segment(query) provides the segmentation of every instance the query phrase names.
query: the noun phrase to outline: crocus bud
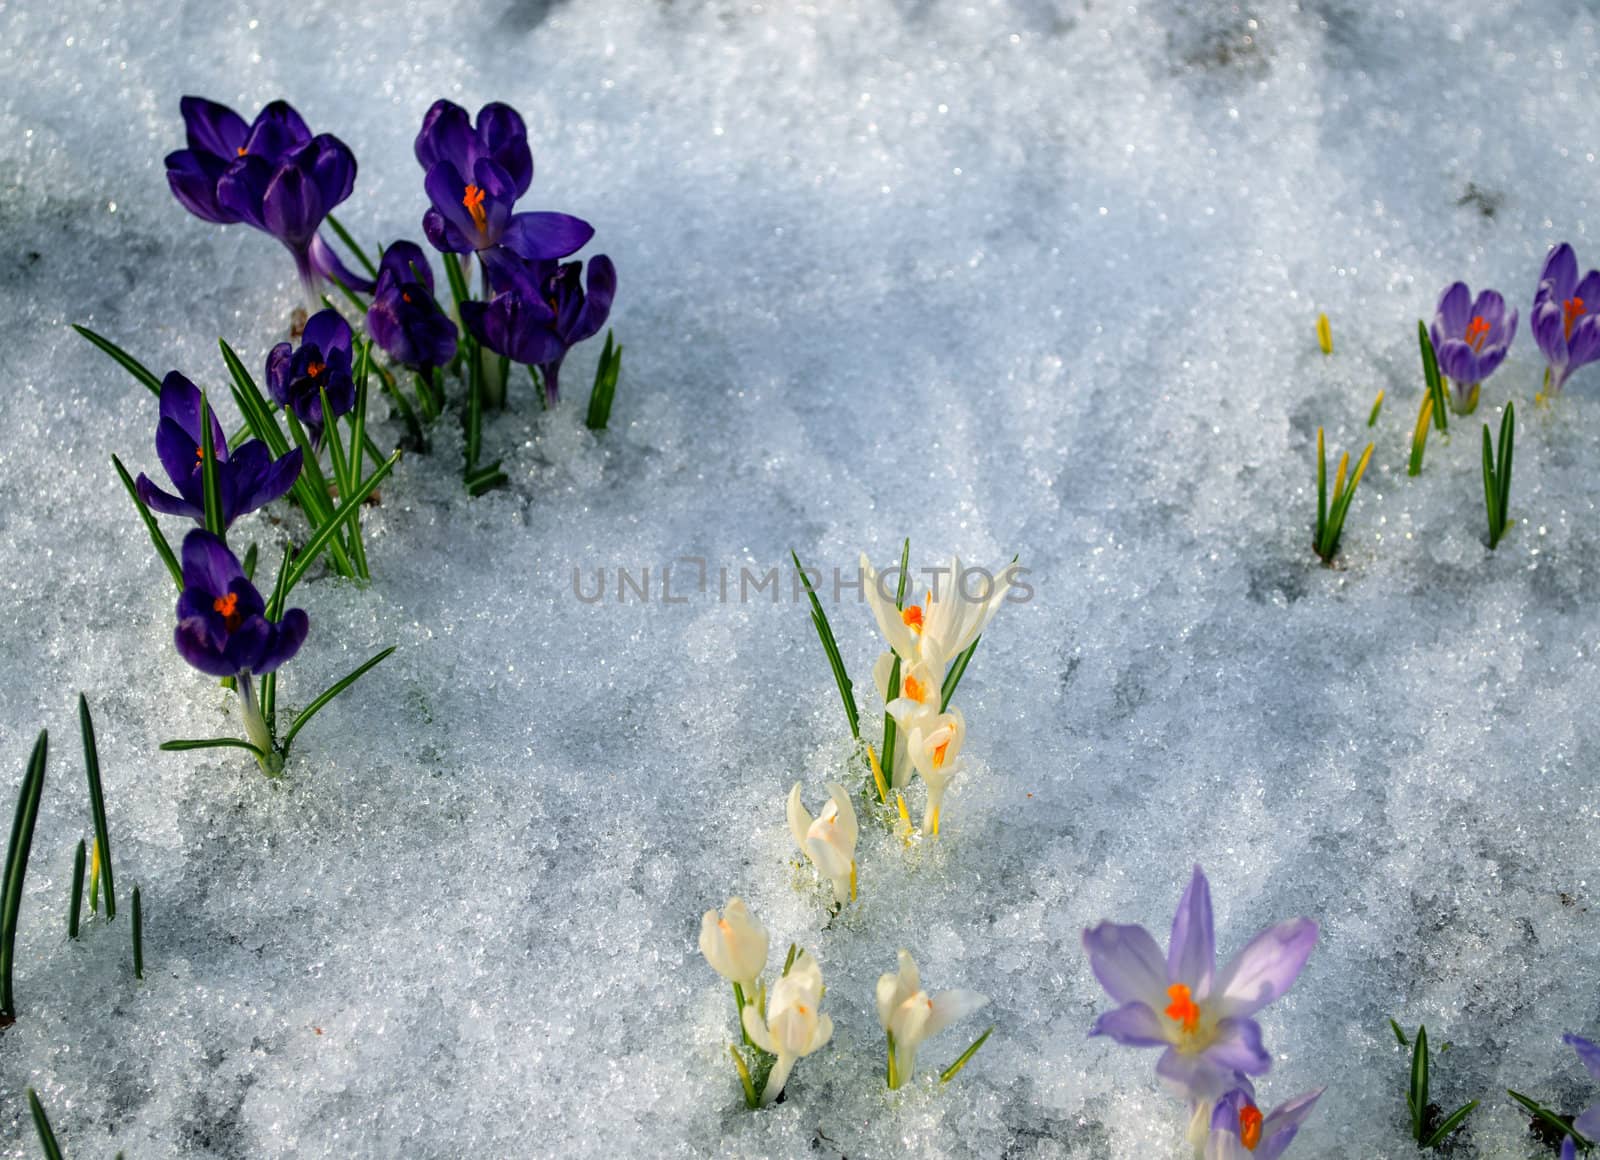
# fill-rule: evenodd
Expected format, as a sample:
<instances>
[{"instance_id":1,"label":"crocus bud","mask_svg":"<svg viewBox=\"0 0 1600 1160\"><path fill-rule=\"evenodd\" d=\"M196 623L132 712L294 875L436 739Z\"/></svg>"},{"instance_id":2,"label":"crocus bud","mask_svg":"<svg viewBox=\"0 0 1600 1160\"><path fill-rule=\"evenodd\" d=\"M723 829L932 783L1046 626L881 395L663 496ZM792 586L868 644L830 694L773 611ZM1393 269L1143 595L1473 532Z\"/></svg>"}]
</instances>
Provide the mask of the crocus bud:
<instances>
[{"instance_id":1,"label":"crocus bud","mask_svg":"<svg viewBox=\"0 0 1600 1160\"><path fill-rule=\"evenodd\" d=\"M943 798L950 783L963 767L960 757L965 737L964 718L959 710L952 709L948 712L930 717L912 727L907 740L907 748L911 763L927 785L928 799L924 822L924 832L937 837Z\"/></svg>"},{"instance_id":2,"label":"crocus bud","mask_svg":"<svg viewBox=\"0 0 1600 1160\"><path fill-rule=\"evenodd\" d=\"M781 1092L795 1061L820 1049L831 1039L833 1027L830 1017L819 1010L823 989L821 971L814 958L802 951L788 971L773 988L764 1018L757 1004L749 1003L743 1008L743 1021L746 1032L757 1047L777 1057L762 1095L762 1106L770 1105Z\"/></svg>"},{"instance_id":3,"label":"crocus bud","mask_svg":"<svg viewBox=\"0 0 1600 1160\"><path fill-rule=\"evenodd\" d=\"M877 1002L880 1024L893 1041L897 1086L906 1082L914 1074L917 1049L924 1040L986 1005L988 1001L985 996L969 990L951 990L932 998L922 989L917 965L908 950L899 951L899 972L881 975L877 987Z\"/></svg>"},{"instance_id":4,"label":"crocus bud","mask_svg":"<svg viewBox=\"0 0 1600 1160\"><path fill-rule=\"evenodd\" d=\"M766 965L769 948L768 934L753 917L742 900L736 897L730 899L720 915L715 909L709 910L703 916L699 942L700 949L711 967L725 978L740 985L747 994L753 994L757 980Z\"/></svg>"},{"instance_id":5,"label":"crocus bud","mask_svg":"<svg viewBox=\"0 0 1600 1160\"><path fill-rule=\"evenodd\" d=\"M787 803L788 822L796 843L821 874L832 882L836 898L840 905L855 898L855 852L858 836L858 822L848 791L839 783L828 783L831 800L814 820L800 800L801 784L797 781L792 788Z\"/></svg>"}]
</instances>

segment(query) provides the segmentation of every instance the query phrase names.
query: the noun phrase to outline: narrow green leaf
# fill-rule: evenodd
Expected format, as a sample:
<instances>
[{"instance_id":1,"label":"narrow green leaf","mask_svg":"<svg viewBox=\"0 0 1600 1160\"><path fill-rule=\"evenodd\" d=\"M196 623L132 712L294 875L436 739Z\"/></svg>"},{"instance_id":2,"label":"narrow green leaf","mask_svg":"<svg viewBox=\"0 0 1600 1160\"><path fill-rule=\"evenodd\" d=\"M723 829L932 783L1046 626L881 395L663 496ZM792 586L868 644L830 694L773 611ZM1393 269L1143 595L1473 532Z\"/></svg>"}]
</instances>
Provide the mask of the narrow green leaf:
<instances>
[{"instance_id":1,"label":"narrow green leaf","mask_svg":"<svg viewBox=\"0 0 1600 1160\"><path fill-rule=\"evenodd\" d=\"M758 1097L750 1073L746 1064L735 1045L729 1045L728 1049L739 1077L747 1107L751 1109L758 1107Z\"/></svg>"},{"instance_id":2,"label":"narrow green leaf","mask_svg":"<svg viewBox=\"0 0 1600 1160\"><path fill-rule=\"evenodd\" d=\"M41 730L32 752L21 784L7 854L4 877L0 885L0 1026L13 1021L16 1015L13 983L15 941L24 880L42 793L48 754L48 734Z\"/></svg>"},{"instance_id":3,"label":"narrow green leaf","mask_svg":"<svg viewBox=\"0 0 1600 1160\"><path fill-rule=\"evenodd\" d=\"M1323 545L1325 540L1327 520L1327 476L1324 431L1319 426L1317 438L1317 513L1315 541L1319 554L1323 554Z\"/></svg>"},{"instance_id":4,"label":"narrow green leaf","mask_svg":"<svg viewBox=\"0 0 1600 1160\"><path fill-rule=\"evenodd\" d=\"M979 1038L968 1047L956 1061L941 1073L940 1078L941 1084L948 1082L962 1070L989 1038L995 1028L991 1025Z\"/></svg>"},{"instance_id":5,"label":"narrow green leaf","mask_svg":"<svg viewBox=\"0 0 1600 1160\"><path fill-rule=\"evenodd\" d=\"M99 872L104 882L106 897L106 912L108 920L115 918L116 912L111 846L94 728L86 698L80 692L79 707L80 730L85 754L86 773L97 846Z\"/></svg>"},{"instance_id":6,"label":"narrow green leaf","mask_svg":"<svg viewBox=\"0 0 1600 1160\"><path fill-rule=\"evenodd\" d=\"M1418 325L1419 342L1427 390L1433 401L1433 419L1435 427L1442 433L1448 431L1447 409L1442 378L1437 363L1436 354L1426 324L1420 319Z\"/></svg>"},{"instance_id":7,"label":"narrow green leaf","mask_svg":"<svg viewBox=\"0 0 1600 1160\"><path fill-rule=\"evenodd\" d=\"M80 838L75 849L69 908L68 932L71 939L77 939L79 935L81 910L87 855L86 841Z\"/></svg>"},{"instance_id":8,"label":"narrow green leaf","mask_svg":"<svg viewBox=\"0 0 1600 1160\"><path fill-rule=\"evenodd\" d=\"M348 250L352 253L370 278L376 280L379 271L353 237L334 215L328 214L325 220Z\"/></svg>"},{"instance_id":9,"label":"narrow green leaf","mask_svg":"<svg viewBox=\"0 0 1600 1160\"><path fill-rule=\"evenodd\" d=\"M942 684L941 703L941 712L945 712L982 638L981 633L967 649L958 654L946 675Z\"/></svg>"},{"instance_id":10,"label":"narrow green leaf","mask_svg":"<svg viewBox=\"0 0 1600 1160\"><path fill-rule=\"evenodd\" d=\"M268 600L266 608L266 619L275 620L281 619L286 591L285 586L293 550L292 545L286 543L274 584L272 593Z\"/></svg>"},{"instance_id":11,"label":"narrow green leaf","mask_svg":"<svg viewBox=\"0 0 1600 1160\"><path fill-rule=\"evenodd\" d=\"M258 747L246 740L235 738L213 738L211 739L175 739L162 742L159 747L163 751L184 751L214 748L235 748L247 750L259 758L266 757Z\"/></svg>"},{"instance_id":12,"label":"narrow green leaf","mask_svg":"<svg viewBox=\"0 0 1600 1160\"><path fill-rule=\"evenodd\" d=\"M1571 1119L1563 1116L1541 1105L1529 1097L1508 1088L1506 1093L1519 1103L1532 1117L1546 1125L1556 1136L1570 1135L1579 1149L1586 1151L1595 1143L1574 1130Z\"/></svg>"},{"instance_id":13,"label":"narrow green leaf","mask_svg":"<svg viewBox=\"0 0 1600 1160\"><path fill-rule=\"evenodd\" d=\"M1403 1030L1394 1019L1390 1018L1389 1023L1399 1045L1403 1048L1409 1047L1410 1043Z\"/></svg>"},{"instance_id":14,"label":"narrow green leaf","mask_svg":"<svg viewBox=\"0 0 1600 1160\"><path fill-rule=\"evenodd\" d=\"M258 562L258 546L253 540L245 553L241 565L244 575L253 582Z\"/></svg>"},{"instance_id":15,"label":"narrow green leaf","mask_svg":"<svg viewBox=\"0 0 1600 1160\"><path fill-rule=\"evenodd\" d=\"M792 942L789 947L784 965L782 971L782 977L786 977L792 968L798 954L798 948L797 944Z\"/></svg>"},{"instance_id":16,"label":"narrow green leaf","mask_svg":"<svg viewBox=\"0 0 1600 1160\"><path fill-rule=\"evenodd\" d=\"M184 587L181 568L169 544L152 514L138 493L134 482L117 456L113 455L112 462L126 491L134 503L146 528L152 543L172 577L180 594Z\"/></svg>"},{"instance_id":17,"label":"narrow green leaf","mask_svg":"<svg viewBox=\"0 0 1600 1160\"><path fill-rule=\"evenodd\" d=\"M236 388L235 398L247 423L256 437L266 443L274 458L280 458L290 450L290 443L272 417L273 407L262 393L242 361L225 340L219 340L219 346L225 363Z\"/></svg>"},{"instance_id":18,"label":"narrow green leaf","mask_svg":"<svg viewBox=\"0 0 1600 1160\"><path fill-rule=\"evenodd\" d=\"M329 702L354 683L369 670L392 654L397 646L390 646L370 659L322 693L297 715L294 722L282 740L281 751L286 754L295 736L304 725Z\"/></svg>"},{"instance_id":19,"label":"narrow green leaf","mask_svg":"<svg viewBox=\"0 0 1600 1160\"><path fill-rule=\"evenodd\" d=\"M1385 390L1380 389L1371 409L1367 423L1368 428L1374 427L1378 419L1385 400L1386 392Z\"/></svg>"},{"instance_id":20,"label":"narrow green leaf","mask_svg":"<svg viewBox=\"0 0 1600 1160\"><path fill-rule=\"evenodd\" d=\"M86 327L78 324L72 324L72 328L81 336L97 347L125 369L137 380L153 393L159 397L162 381L140 362L114 343Z\"/></svg>"},{"instance_id":21,"label":"narrow green leaf","mask_svg":"<svg viewBox=\"0 0 1600 1160\"><path fill-rule=\"evenodd\" d=\"M508 482L508 477L500 468L500 460L480 467L464 476L464 483L469 495L475 498Z\"/></svg>"},{"instance_id":22,"label":"narrow green leaf","mask_svg":"<svg viewBox=\"0 0 1600 1160\"><path fill-rule=\"evenodd\" d=\"M303 576L320 553L353 514L389 473L402 456L402 452L398 449L384 461L353 495L343 502L336 516L320 528L306 546L296 554L290 567L285 592L285 596Z\"/></svg>"},{"instance_id":23,"label":"narrow green leaf","mask_svg":"<svg viewBox=\"0 0 1600 1160\"><path fill-rule=\"evenodd\" d=\"M132 891L131 914L132 941L135 977L140 980L144 978L142 939L142 916L141 895L139 887L135 885Z\"/></svg>"},{"instance_id":24,"label":"narrow green leaf","mask_svg":"<svg viewBox=\"0 0 1600 1160\"><path fill-rule=\"evenodd\" d=\"M809 578L795 551L791 548L791 555L810 602L813 623L828 659L844 705L853 738L860 740L859 717L853 693L853 686L848 676L832 630Z\"/></svg>"},{"instance_id":25,"label":"narrow green leaf","mask_svg":"<svg viewBox=\"0 0 1600 1160\"><path fill-rule=\"evenodd\" d=\"M1483 426L1482 445L1482 474L1488 526L1488 544L1491 549L1496 548L1502 529L1500 513L1498 509L1499 487L1495 475L1492 442L1489 426L1486 422Z\"/></svg>"},{"instance_id":26,"label":"narrow green leaf","mask_svg":"<svg viewBox=\"0 0 1600 1160\"><path fill-rule=\"evenodd\" d=\"M898 1072L894 1037L891 1030L885 1029L887 1058L886 1081L889 1090L898 1090L900 1083Z\"/></svg>"},{"instance_id":27,"label":"narrow green leaf","mask_svg":"<svg viewBox=\"0 0 1600 1160\"><path fill-rule=\"evenodd\" d=\"M1509 523L1509 502L1514 446L1515 424L1514 404L1508 401L1500 426L1496 472L1496 478L1499 490L1498 497L1498 508L1501 518L1501 531L1502 537Z\"/></svg>"},{"instance_id":28,"label":"narrow green leaf","mask_svg":"<svg viewBox=\"0 0 1600 1160\"><path fill-rule=\"evenodd\" d=\"M1411 1113L1413 1138L1420 1144L1423 1140L1424 1119L1429 1100L1429 1055L1425 1025L1419 1027L1414 1044L1408 1099Z\"/></svg>"},{"instance_id":29,"label":"narrow green leaf","mask_svg":"<svg viewBox=\"0 0 1600 1160\"><path fill-rule=\"evenodd\" d=\"M1459 1128L1467 1117L1478 1105L1478 1101L1474 1100L1458 1109L1443 1121L1439 1127L1423 1143L1424 1148L1435 1148L1448 1136Z\"/></svg>"},{"instance_id":30,"label":"narrow green leaf","mask_svg":"<svg viewBox=\"0 0 1600 1160\"><path fill-rule=\"evenodd\" d=\"M342 576L355 577L357 573L345 547L342 535L344 524L351 512L343 495L339 505L335 505L328 483L317 460L317 455L308 435L291 410L283 414L291 432L302 451L303 461L301 481L309 481L310 490L317 495L318 516L311 520L316 530L310 543L315 544L318 554L325 546L332 556L335 571ZM296 559L297 564L303 559L307 568L315 558L302 552Z\"/></svg>"},{"instance_id":31,"label":"narrow green leaf","mask_svg":"<svg viewBox=\"0 0 1600 1160\"><path fill-rule=\"evenodd\" d=\"M604 430L608 424L621 367L622 345L613 343L613 332L608 329L606 341L598 364L590 398L586 423L591 430Z\"/></svg>"},{"instance_id":32,"label":"narrow green leaf","mask_svg":"<svg viewBox=\"0 0 1600 1160\"><path fill-rule=\"evenodd\" d=\"M355 491L351 466L341 441L336 422L330 422L324 431L324 442L328 445L341 508L345 502L345 498ZM355 574L360 579L368 579L360 536L360 514L358 509L349 515L347 532L344 538ZM319 388L323 416L331 416L326 391Z\"/></svg>"},{"instance_id":33,"label":"narrow green leaf","mask_svg":"<svg viewBox=\"0 0 1600 1160\"><path fill-rule=\"evenodd\" d=\"M202 473L203 481L204 519L205 529L221 539L226 533L212 426L212 416L206 392L202 391L200 411Z\"/></svg>"},{"instance_id":34,"label":"narrow green leaf","mask_svg":"<svg viewBox=\"0 0 1600 1160\"><path fill-rule=\"evenodd\" d=\"M47 1160L62 1160L62 1153L40 1100L35 1089L29 1087L26 1092L31 1113L44 1155Z\"/></svg>"}]
</instances>

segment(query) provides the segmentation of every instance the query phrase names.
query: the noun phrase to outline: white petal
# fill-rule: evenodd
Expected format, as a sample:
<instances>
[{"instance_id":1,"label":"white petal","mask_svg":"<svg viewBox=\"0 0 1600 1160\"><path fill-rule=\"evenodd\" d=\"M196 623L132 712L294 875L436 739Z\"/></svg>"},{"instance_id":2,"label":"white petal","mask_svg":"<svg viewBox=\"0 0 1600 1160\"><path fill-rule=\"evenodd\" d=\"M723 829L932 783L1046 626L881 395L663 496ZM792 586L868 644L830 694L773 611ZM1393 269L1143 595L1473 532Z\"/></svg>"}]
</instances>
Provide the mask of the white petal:
<instances>
[{"instance_id":1,"label":"white petal","mask_svg":"<svg viewBox=\"0 0 1600 1160\"><path fill-rule=\"evenodd\" d=\"M988 1002L987 997L974 991L962 989L956 989L941 993L933 999L933 1009L929 1019L926 1034L930 1036L986 1006Z\"/></svg>"},{"instance_id":2,"label":"white petal","mask_svg":"<svg viewBox=\"0 0 1600 1160\"><path fill-rule=\"evenodd\" d=\"M805 850L807 834L812 824L813 820L801 801L801 783L797 781L793 786L787 799L787 818L789 827L796 843L803 852Z\"/></svg>"},{"instance_id":3,"label":"white petal","mask_svg":"<svg viewBox=\"0 0 1600 1160\"><path fill-rule=\"evenodd\" d=\"M838 842L847 849L852 858L857 844L859 830L857 818L849 792L840 783L828 783L827 787L833 800L837 807L837 819L835 827L839 836Z\"/></svg>"},{"instance_id":4,"label":"white petal","mask_svg":"<svg viewBox=\"0 0 1600 1160\"><path fill-rule=\"evenodd\" d=\"M823 1047L830 1041L833 1033L833 1023L830 1016L822 1013L818 1020L816 1029L809 1046L803 1054L811 1054Z\"/></svg>"},{"instance_id":5,"label":"white petal","mask_svg":"<svg viewBox=\"0 0 1600 1160\"><path fill-rule=\"evenodd\" d=\"M742 1019L745 1032L757 1047L771 1054L776 1054L776 1045L765 1022L754 1004L743 1007Z\"/></svg>"}]
</instances>

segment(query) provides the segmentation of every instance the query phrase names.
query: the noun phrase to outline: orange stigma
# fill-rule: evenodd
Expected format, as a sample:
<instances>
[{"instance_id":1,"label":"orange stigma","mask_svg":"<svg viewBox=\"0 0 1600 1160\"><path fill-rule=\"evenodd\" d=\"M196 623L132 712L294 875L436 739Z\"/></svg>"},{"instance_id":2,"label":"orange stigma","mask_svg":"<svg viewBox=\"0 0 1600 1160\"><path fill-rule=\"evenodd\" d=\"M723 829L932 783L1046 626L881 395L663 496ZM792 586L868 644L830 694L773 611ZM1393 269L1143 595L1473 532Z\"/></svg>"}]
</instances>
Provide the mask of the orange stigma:
<instances>
[{"instance_id":1,"label":"orange stigma","mask_svg":"<svg viewBox=\"0 0 1600 1160\"><path fill-rule=\"evenodd\" d=\"M462 203L468 210L477 228L481 232L486 229L486 212L483 205L486 196L485 191L478 186L470 183L465 190Z\"/></svg>"},{"instance_id":2,"label":"orange stigma","mask_svg":"<svg viewBox=\"0 0 1600 1160\"><path fill-rule=\"evenodd\" d=\"M412 300L409 294L410 293L402 292L402 300L407 304L411 304Z\"/></svg>"},{"instance_id":3,"label":"orange stigma","mask_svg":"<svg viewBox=\"0 0 1600 1160\"><path fill-rule=\"evenodd\" d=\"M1466 328L1465 341L1474 351L1481 352L1491 329L1490 325L1480 316L1475 316Z\"/></svg>"},{"instance_id":4,"label":"orange stigma","mask_svg":"<svg viewBox=\"0 0 1600 1160\"><path fill-rule=\"evenodd\" d=\"M1167 1016L1180 1023L1183 1032L1192 1033L1198 1028L1200 1009L1192 999L1190 990L1185 984L1172 984L1168 989L1168 994L1172 1002L1164 1011Z\"/></svg>"},{"instance_id":5,"label":"orange stigma","mask_svg":"<svg viewBox=\"0 0 1600 1160\"><path fill-rule=\"evenodd\" d=\"M247 151L246 146L239 146L236 151L238 156L242 157L246 155Z\"/></svg>"},{"instance_id":6,"label":"orange stigma","mask_svg":"<svg viewBox=\"0 0 1600 1160\"><path fill-rule=\"evenodd\" d=\"M1574 324L1587 313L1583 298L1577 297L1566 299L1563 305L1564 323L1564 337L1570 339Z\"/></svg>"},{"instance_id":7,"label":"orange stigma","mask_svg":"<svg viewBox=\"0 0 1600 1160\"><path fill-rule=\"evenodd\" d=\"M325 369L325 364L316 361L312 361L307 365L306 372L308 377L315 379L321 375Z\"/></svg>"},{"instance_id":8,"label":"orange stigma","mask_svg":"<svg viewBox=\"0 0 1600 1160\"><path fill-rule=\"evenodd\" d=\"M946 753L950 744L950 738L947 736L945 740L935 747L932 754L933 765L935 769L940 769L943 765L946 757Z\"/></svg>"},{"instance_id":9,"label":"orange stigma","mask_svg":"<svg viewBox=\"0 0 1600 1160\"><path fill-rule=\"evenodd\" d=\"M202 446L196 446L196 453L197 465L203 462L204 454Z\"/></svg>"},{"instance_id":10,"label":"orange stigma","mask_svg":"<svg viewBox=\"0 0 1600 1160\"><path fill-rule=\"evenodd\" d=\"M1246 1105L1239 1110L1240 1141L1247 1150L1254 1151L1260 1143L1262 1131L1263 1115L1256 1106Z\"/></svg>"},{"instance_id":11,"label":"orange stigma","mask_svg":"<svg viewBox=\"0 0 1600 1160\"><path fill-rule=\"evenodd\" d=\"M913 605L901 611L901 618L904 624L919 634L923 628L923 608L919 605Z\"/></svg>"},{"instance_id":12,"label":"orange stigma","mask_svg":"<svg viewBox=\"0 0 1600 1160\"><path fill-rule=\"evenodd\" d=\"M237 629L242 618L237 609L238 597L236 593L230 592L213 600L213 609L222 616L227 627L230 632Z\"/></svg>"},{"instance_id":13,"label":"orange stigma","mask_svg":"<svg viewBox=\"0 0 1600 1160\"><path fill-rule=\"evenodd\" d=\"M903 679L902 688L905 695L910 699L920 703L925 699L927 690L924 685L913 676L908 674Z\"/></svg>"}]
</instances>

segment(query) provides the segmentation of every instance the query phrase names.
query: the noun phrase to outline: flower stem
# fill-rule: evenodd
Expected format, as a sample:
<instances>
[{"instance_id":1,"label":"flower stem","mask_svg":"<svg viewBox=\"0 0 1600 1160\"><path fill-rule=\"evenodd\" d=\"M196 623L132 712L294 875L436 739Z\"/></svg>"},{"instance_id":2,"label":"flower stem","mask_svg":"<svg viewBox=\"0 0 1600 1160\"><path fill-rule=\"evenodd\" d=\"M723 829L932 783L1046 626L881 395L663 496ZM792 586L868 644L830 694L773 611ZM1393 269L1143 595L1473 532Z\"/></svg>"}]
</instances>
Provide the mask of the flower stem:
<instances>
[{"instance_id":1,"label":"flower stem","mask_svg":"<svg viewBox=\"0 0 1600 1160\"><path fill-rule=\"evenodd\" d=\"M247 736L260 752L258 759L264 772L270 777L280 776L283 768L283 757L278 751L271 732L258 706L251 674L246 670L238 675L238 689Z\"/></svg>"}]
</instances>

